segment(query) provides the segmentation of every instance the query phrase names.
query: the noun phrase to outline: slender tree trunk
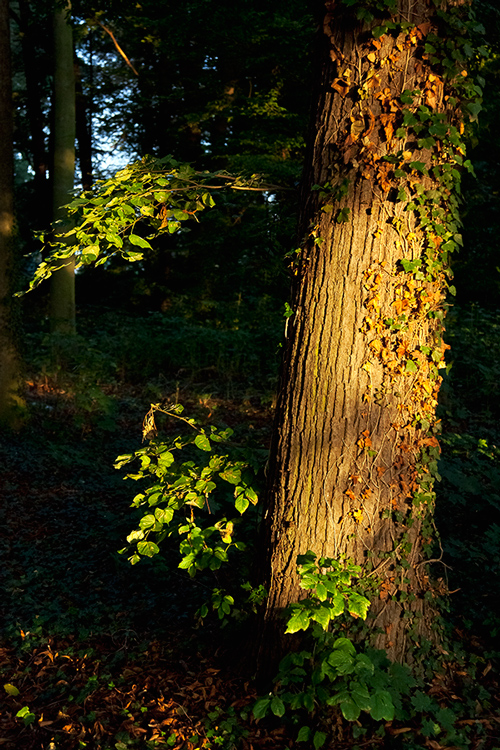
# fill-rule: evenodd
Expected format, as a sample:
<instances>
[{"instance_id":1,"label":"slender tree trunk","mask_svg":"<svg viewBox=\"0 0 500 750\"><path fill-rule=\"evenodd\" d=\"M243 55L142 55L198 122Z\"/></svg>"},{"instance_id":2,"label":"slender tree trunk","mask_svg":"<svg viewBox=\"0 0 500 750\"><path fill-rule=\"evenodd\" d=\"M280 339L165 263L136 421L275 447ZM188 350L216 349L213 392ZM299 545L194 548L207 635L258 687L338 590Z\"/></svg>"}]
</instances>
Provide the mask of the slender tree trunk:
<instances>
[{"instance_id":1,"label":"slender tree trunk","mask_svg":"<svg viewBox=\"0 0 500 750\"><path fill-rule=\"evenodd\" d=\"M40 73L36 51L35 26L28 0L19 0L19 22L24 70L26 82L27 108L31 139L31 146L34 174L34 208L35 214L34 225L38 230L47 227L50 222L50 205L49 184L47 179L48 157L44 128L45 122L41 104Z\"/></svg>"},{"instance_id":2,"label":"slender tree trunk","mask_svg":"<svg viewBox=\"0 0 500 750\"><path fill-rule=\"evenodd\" d=\"M69 17L71 6L69 1L65 8L54 12L54 150L52 184L53 188L53 219L64 223L66 214L62 207L69 202L74 185L75 159L75 85L73 51L73 37ZM56 332L71 333L75 332L75 263L73 259L66 266L55 272L51 278L50 299L50 315L51 329Z\"/></svg>"},{"instance_id":3,"label":"slender tree trunk","mask_svg":"<svg viewBox=\"0 0 500 750\"><path fill-rule=\"evenodd\" d=\"M10 47L9 0L0 0L0 422L12 426L17 426L20 416L20 409L23 403L19 392L20 384L19 362L14 335L14 323L12 291L14 220L13 176L13 116Z\"/></svg>"},{"instance_id":4,"label":"slender tree trunk","mask_svg":"<svg viewBox=\"0 0 500 750\"><path fill-rule=\"evenodd\" d=\"M76 97L75 101L76 109L76 137L78 144L78 152L82 186L83 190L89 190L92 185L93 180L92 171L92 145L91 116L89 100L84 91L83 87L81 69L81 62L75 63L75 91Z\"/></svg>"},{"instance_id":5,"label":"slender tree trunk","mask_svg":"<svg viewBox=\"0 0 500 750\"><path fill-rule=\"evenodd\" d=\"M452 114L444 111L442 78L431 71L422 54L426 36L432 28L431 11L425 0L399 0L399 20L410 22L408 30L375 39L342 3L327 2L318 43L321 48L313 131L303 188L301 228L304 241L295 279L282 378L270 458L264 534L265 560L269 593L265 623L261 637L260 671L280 653L283 627L278 616L289 603L300 598L296 568L296 556L312 549L318 555L352 558L377 587L370 612L375 646L386 649L390 659L405 660L413 644L432 634L433 596L424 564L432 531L433 479L439 448L433 429L444 347L441 336L444 269L434 262L443 241L436 233L430 198L418 215L409 199L437 186L425 169L444 158L442 146L420 142L413 130L397 131L407 120L404 91L419 89L420 93L406 108L419 113L418 105L452 122ZM429 210L433 230L423 219Z\"/></svg>"}]
</instances>

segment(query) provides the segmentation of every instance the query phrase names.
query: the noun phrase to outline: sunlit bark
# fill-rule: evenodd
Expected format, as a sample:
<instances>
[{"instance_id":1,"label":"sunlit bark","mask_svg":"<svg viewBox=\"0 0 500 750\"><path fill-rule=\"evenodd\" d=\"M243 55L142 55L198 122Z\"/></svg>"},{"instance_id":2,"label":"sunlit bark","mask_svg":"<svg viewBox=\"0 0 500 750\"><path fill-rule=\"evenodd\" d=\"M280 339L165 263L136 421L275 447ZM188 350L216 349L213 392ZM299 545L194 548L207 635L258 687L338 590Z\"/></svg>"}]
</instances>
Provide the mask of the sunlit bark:
<instances>
[{"instance_id":1,"label":"sunlit bark","mask_svg":"<svg viewBox=\"0 0 500 750\"><path fill-rule=\"evenodd\" d=\"M439 450L436 438L426 430L432 424L440 378L421 352L428 348L442 353L439 319L429 309L439 310L443 299L443 278L416 280L403 272L400 259L418 259L429 240L388 177L391 166L382 155L411 148L408 157L430 163L430 152L402 139L395 139L392 124L401 92L418 87L428 74L423 68L418 44L430 27L428 3L400 0L400 18L411 22L414 32L386 35L372 44L362 24L336 3L327 3L318 43L322 48L313 127L303 189L301 228L304 244L295 276L292 304L294 315L289 319L282 378L270 459L266 505L264 555L269 593L264 631L261 637L260 671L278 654L283 625L278 618L287 604L300 598L296 568L296 556L312 549L316 554L354 560L376 584L369 623L375 635L373 642L393 659L404 660L421 637L431 637L432 611L430 607L424 549L429 536L424 514L414 499L427 469L418 465L422 449ZM408 323L402 330L390 329L388 322L406 304ZM428 103L436 111L443 111L442 90L429 89ZM327 185L322 197L317 187Z\"/></svg>"}]
</instances>

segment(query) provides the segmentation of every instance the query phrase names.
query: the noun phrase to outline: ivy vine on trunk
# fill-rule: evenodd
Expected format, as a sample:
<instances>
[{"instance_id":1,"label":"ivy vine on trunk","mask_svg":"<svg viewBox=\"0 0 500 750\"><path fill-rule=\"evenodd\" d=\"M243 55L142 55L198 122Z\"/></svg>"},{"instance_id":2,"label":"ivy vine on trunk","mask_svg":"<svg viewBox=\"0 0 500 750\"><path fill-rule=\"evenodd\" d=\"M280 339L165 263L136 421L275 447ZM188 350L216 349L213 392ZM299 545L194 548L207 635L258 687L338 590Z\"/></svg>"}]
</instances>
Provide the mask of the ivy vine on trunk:
<instances>
[{"instance_id":1,"label":"ivy vine on trunk","mask_svg":"<svg viewBox=\"0 0 500 750\"><path fill-rule=\"evenodd\" d=\"M434 601L440 587L430 580L427 563L433 544L434 487L439 453L435 412L446 347L442 337L446 294L450 291L449 255L461 241L458 208L461 169L469 168L462 139L464 123L478 115L481 90L468 76L467 64L473 53L469 33L481 33L462 5L416 0L359 3L354 0L329 0L319 25L317 85L308 159L304 179L300 227L303 240L294 269L293 293L270 462L264 535L264 564L269 592L265 626L261 635L260 670L265 672L278 653L283 627L279 614L300 596L296 559L308 550L337 560L342 554L362 567L373 601L369 616L374 644L395 660L407 660L414 646L433 639Z\"/></svg>"}]
</instances>

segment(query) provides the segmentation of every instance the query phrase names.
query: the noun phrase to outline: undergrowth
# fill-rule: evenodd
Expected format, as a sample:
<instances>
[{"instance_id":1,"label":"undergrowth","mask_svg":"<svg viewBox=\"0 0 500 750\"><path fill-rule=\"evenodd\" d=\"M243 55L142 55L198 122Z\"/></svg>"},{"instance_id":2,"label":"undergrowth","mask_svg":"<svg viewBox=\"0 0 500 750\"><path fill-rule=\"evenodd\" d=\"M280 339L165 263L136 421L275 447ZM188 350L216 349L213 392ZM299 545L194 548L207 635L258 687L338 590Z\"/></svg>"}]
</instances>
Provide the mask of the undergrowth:
<instances>
[{"instance_id":1,"label":"undergrowth","mask_svg":"<svg viewBox=\"0 0 500 750\"><path fill-rule=\"evenodd\" d=\"M152 401L182 402L203 430L209 424L232 428L235 442L249 437L264 450L269 445L276 337L266 330L257 335L211 328L202 348L203 326L156 316L127 319L127 331L119 327L113 313L82 325L80 336L63 342L55 361L46 335L32 333L29 390L30 420L23 433L0 438L0 459L6 468L1 477L0 560L6 594L1 600L1 674L4 692L2 735L8 747L111 750L129 748L265 748L272 750L306 746L327 736L339 747L380 747L410 750L461 747L476 750L497 750L499 743L497 664L500 626L500 499L499 402L497 398L500 315L475 308L452 311L447 332L454 359L443 389L441 411L443 429L437 511L443 555L432 571L450 587L447 644L421 684L404 687L407 694L392 721L363 715L346 725L340 706L329 706L328 721L313 701L313 715L295 716L293 695L308 695L309 657L281 669L292 689L279 682L264 701L272 716L257 719L251 714L257 696L250 682L228 677L212 654L241 651L237 621L221 633L206 617L203 627L192 630L195 614L213 594L213 583L186 577L168 547L131 569L117 550L141 513L130 508L131 490L112 466L117 455L135 451L140 440L142 417ZM394 692L394 680L368 689ZM387 666L370 653L371 660L388 674ZM289 723L279 716L286 705ZM344 663L357 666L348 653Z\"/></svg>"}]
</instances>

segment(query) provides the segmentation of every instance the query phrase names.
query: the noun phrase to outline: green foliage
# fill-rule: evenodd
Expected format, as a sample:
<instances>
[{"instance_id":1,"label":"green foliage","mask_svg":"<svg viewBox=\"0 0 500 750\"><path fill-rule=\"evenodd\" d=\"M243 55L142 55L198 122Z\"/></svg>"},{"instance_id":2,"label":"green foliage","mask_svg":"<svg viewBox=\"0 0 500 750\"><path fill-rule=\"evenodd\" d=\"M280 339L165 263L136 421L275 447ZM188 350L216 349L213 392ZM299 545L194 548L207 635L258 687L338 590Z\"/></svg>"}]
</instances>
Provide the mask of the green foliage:
<instances>
[{"instance_id":1,"label":"green foliage","mask_svg":"<svg viewBox=\"0 0 500 750\"><path fill-rule=\"evenodd\" d=\"M241 726L241 721L234 708L231 705L225 712L219 707L208 713L206 721L206 730L205 734L206 740L203 744L203 748L210 750L217 748L219 750L233 750L240 746L241 740L248 736L248 731Z\"/></svg>"},{"instance_id":2,"label":"green foliage","mask_svg":"<svg viewBox=\"0 0 500 750\"><path fill-rule=\"evenodd\" d=\"M16 713L16 717L23 721L24 726L28 726L33 723L36 719L35 714L31 712L28 706L25 706Z\"/></svg>"},{"instance_id":3,"label":"green foliage","mask_svg":"<svg viewBox=\"0 0 500 750\"><path fill-rule=\"evenodd\" d=\"M338 561L327 558L316 559L315 553L309 552L297 559L301 588L307 592L307 597L289 607L287 633L306 631L299 650L290 652L282 659L272 692L258 699L253 708L253 715L257 719L273 716L290 722L295 729L297 741L317 750L326 745L339 712L346 721L353 723L352 734L354 740L367 734L369 726L368 717L378 723L398 721L412 724L405 731L414 731L403 738L407 748L421 746L412 744L420 736L425 739L436 737L444 744L464 748L468 746L467 732L458 727L457 721L460 717L460 706L446 707L424 690L424 683L415 677L408 666L390 662L384 652L369 647L362 649L343 633L348 631L332 627L332 620L345 612L357 618L365 618L369 603L364 595L352 591L361 584L359 567L346 560ZM443 666L436 661L429 665L431 674ZM379 736L385 732L382 724L377 731Z\"/></svg>"},{"instance_id":4,"label":"green foliage","mask_svg":"<svg viewBox=\"0 0 500 750\"><path fill-rule=\"evenodd\" d=\"M115 462L115 468L138 462L139 466L126 477L135 480L147 479L149 485L134 497L133 506L144 511L138 527L128 535L127 542L135 549L129 560L134 565L143 557L152 557L159 552L158 544L166 538L181 537L179 548L181 557L179 568L186 570L192 578L199 570L217 570L227 561L230 549L245 550L245 543L234 539L236 519L227 519L236 510L241 516L252 505L257 505L256 476L259 467L254 457L230 441L233 431L228 428L222 431L212 425L208 431L196 425L196 419L181 417L183 407L178 404L167 406L153 404L144 421L143 436L152 440L148 445L130 454L119 456ZM180 420L194 431L189 435L158 440L155 419L156 413L162 413ZM216 609L226 615L234 601L224 596ZM211 515L226 511L225 515L213 522ZM183 451L181 459L175 459L179 451Z\"/></svg>"},{"instance_id":5,"label":"green foliage","mask_svg":"<svg viewBox=\"0 0 500 750\"><path fill-rule=\"evenodd\" d=\"M398 680L396 673L403 668L397 665L395 671L386 659L381 659L381 653L372 650L358 651L350 639L328 631L331 621L347 612L351 617L365 619L370 605L367 598L353 589L353 582L360 578L361 568L348 561L322 557L317 559L315 554L311 550L297 559L301 588L309 593L307 597L289 606L286 633L296 633L301 630L306 631L310 649L289 653L282 659L276 679L276 692L258 700L254 707L254 716L258 719L270 714L281 717L288 711L292 711L294 723L301 723L303 715L312 717L328 707L339 706L343 717L349 721L357 721L362 711L378 721L393 719L400 695L395 685L406 691L414 681L404 669ZM303 724L296 741L312 741L313 747L317 750L326 742L327 734Z\"/></svg>"},{"instance_id":6,"label":"green foliage","mask_svg":"<svg viewBox=\"0 0 500 750\"><path fill-rule=\"evenodd\" d=\"M365 619L369 608L369 600L352 589L352 578L359 578L362 567L354 565L349 561L339 561L332 558L326 558L322 557L317 560L315 554L310 551L297 558L298 571L301 579L300 585L302 589L310 592L308 597L291 605L289 610L290 618L287 625L286 633L294 633L300 630L307 630L312 622L317 622L326 632L331 620L341 615L346 611L353 617Z\"/></svg>"},{"instance_id":7,"label":"green foliage","mask_svg":"<svg viewBox=\"0 0 500 750\"><path fill-rule=\"evenodd\" d=\"M196 218L200 212L215 205L211 191L226 189L253 189L257 179L245 180L223 173L196 172L190 165L178 163L171 156L160 159L145 157L140 161L136 162L117 172L112 178L96 183L92 190L75 199L66 206L67 214L75 226L66 230L63 223L55 225L57 240L48 234L44 239L51 248L50 256L39 265L30 284L31 290L58 269L66 265L69 258L76 256L76 268L91 264L102 265L116 254L131 262L141 261L145 250L152 250L151 241L161 234L172 234L181 230L182 222Z\"/></svg>"}]
</instances>

